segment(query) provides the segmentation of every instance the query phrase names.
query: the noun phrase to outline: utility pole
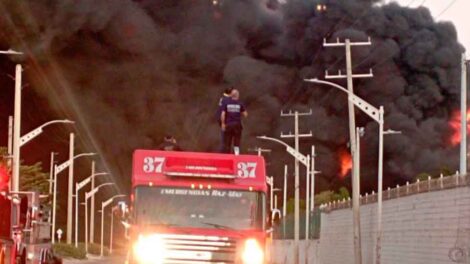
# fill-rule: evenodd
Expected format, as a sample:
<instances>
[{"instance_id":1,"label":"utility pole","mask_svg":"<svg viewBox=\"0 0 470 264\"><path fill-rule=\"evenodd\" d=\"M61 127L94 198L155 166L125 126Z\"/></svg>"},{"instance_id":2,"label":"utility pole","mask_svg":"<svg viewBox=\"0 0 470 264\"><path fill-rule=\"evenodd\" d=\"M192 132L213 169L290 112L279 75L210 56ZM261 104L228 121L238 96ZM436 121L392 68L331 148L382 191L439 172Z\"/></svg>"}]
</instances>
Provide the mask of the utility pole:
<instances>
[{"instance_id":1,"label":"utility pole","mask_svg":"<svg viewBox=\"0 0 470 264\"><path fill-rule=\"evenodd\" d=\"M12 167L12 158L13 140L13 116L9 116L8 131L8 144L7 148L8 152L8 158L7 165L10 171L11 171ZM11 188L11 184L9 184L9 188Z\"/></svg>"},{"instance_id":2,"label":"utility pole","mask_svg":"<svg viewBox=\"0 0 470 264\"><path fill-rule=\"evenodd\" d=\"M248 151L257 152L258 157L259 156L262 156L262 153L269 153L273 150L269 149L264 149L260 147L256 147L252 149L248 149L250 150Z\"/></svg>"},{"instance_id":3,"label":"utility pole","mask_svg":"<svg viewBox=\"0 0 470 264\"><path fill-rule=\"evenodd\" d=\"M74 161L73 163L74 155L74 133L70 133L69 157L70 164L69 165L68 191L67 214L67 223L66 240L67 244L71 244L72 242L72 232L73 210L74 178Z\"/></svg>"},{"instance_id":4,"label":"utility pole","mask_svg":"<svg viewBox=\"0 0 470 264\"><path fill-rule=\"evenodd\" d=\"M309 203L310 199L310 172L311 174L310 167L310 155L307 155L306 177L306 198L305 217L305 240L309 240L309 231L310 219L309 221L310 211L309 209L310 207Z\"/></svg>"},{"instance_id":5,"label":"utility pole","mask_svg":"<svg viewBox=\"0 0 470 264\"><path fill-rule=\"evenodd\" d=\"M283 210L282 214L283 222L283 237L285 240L286 233L285 235L286 222L287 204L287 183L288 167L286 164L284 167L284 174L283 199Z\"/></svg>"},{"instance_id":6,"label":"utility pole","mask_svg":"<svg viewBox=\"0 0 470 264\"><path fill-rule=\"evenodd\" d=\"M461 71L462 69L461 76L461 127L460 158L460 166L459 170L461 175L467 175L467 62L465 54L462 54L461 63Z\"/></svg>"},{"instance_id":7,"label":"utility pole","mask_svg":"<svg viewBox=\"0 0 470 264\"><path fill-rule=\"evenodd\" d=\"M94 237L95 217L95 196L93 195L90 200L91 205L90 208L90 243L94 243ZM95 162L93 159L91 169L91 175L95 175L95 169L96 171ZM95 187L95 177L92 177L91 182L91 189L89 190L93 190Z\"/></svg>"},{"instance_id":8,"label":"utility pole","mask_svg":"<svg viewBox=\"0 0 470 264\"><path fill-rule=\"evenodd\" d=\"M19 192L19 181L20 159L20 146L21 142L20 141L21 137L20 133L21 129L21 99L22 77L22 66L19 64L17 64L15 74L15 87L14 110L14 117L13 122L14 120L13 133L13 146L12 150L13 158L13 166L11 184L11 192Z\"/></svg>"},{"instance_id":9,"label":"utility pole","mask_svg":"<svg viewBox=\"0 0 470 264\"><path fill-rule=\"evenodd\" d=\"M315 168L315 158L316 156L315 147L316 146L312 145L311 150L311 190L311 194L310 211L313 212L314 210L314 206L315 200L314 195L315 197L315 175L321 173L320 171L316 171Z\"/></svg>"},{"instance_id":10,"label":"utility pole","mask_svg":"<svg viewBox=\"0 0 470 264\"><path fill-rule=\"evenodd\" d=\"M299 161L297 157L294 164L295 178L294 184L295 194L295 204L294 215L295 219L294 230L294 263L299 264L299 248L300 228L299 224L300 216L300 196L299 165ZM285 113L281 112L281 117L294 117L294 134L290 133L286 134L281 133L281 138L294 138L295 142L295 152L299 154L299 138L312 137L312 133L306 134L299 134L299 116L309 116L313 114L311 110L306 113L299 113L298 111Z\"/></svg>"},{"instance_id":11,"label":"utility pole","mask_svg":"<svg viewBox=\"0 0 470 264\"><path fill-rule=\"evenodd\" d=\"M359 198L360 192L360 180L355 168L359 166L358 162L358 158L356 154L356 139L355 130L356 126L355 121L354 103L350 100L348 100L349 123L350 141L350 146L351 156L353 160L352 181L353 219L353 227L355 264L362 264L361 236L360 231L360 202ZM352 65L351 46L371 46L370 37L368 42L352 42L348 39L341 43L338 38L336 43L327 43L325 38L323 46L326 47L345 47L346 57L346 75L342 74L340 70L337 75L329 75L327 71L326 73L325 79L347 79L347 88L349 94L354 94L353 85L353 78L368 78L373 77L372 72L365 74L352 74Z\"/></svg>"}]
</instances>

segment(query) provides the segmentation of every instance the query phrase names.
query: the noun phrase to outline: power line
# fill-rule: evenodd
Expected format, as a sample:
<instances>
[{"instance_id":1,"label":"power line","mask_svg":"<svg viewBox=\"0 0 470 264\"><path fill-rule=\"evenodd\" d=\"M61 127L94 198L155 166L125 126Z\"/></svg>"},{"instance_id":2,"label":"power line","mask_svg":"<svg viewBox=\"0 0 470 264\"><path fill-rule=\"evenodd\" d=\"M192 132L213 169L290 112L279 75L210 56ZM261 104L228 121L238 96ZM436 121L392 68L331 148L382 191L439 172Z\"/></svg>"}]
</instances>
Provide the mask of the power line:
<instances>
[{"instance_id":1,"label":"power line","mask_svg":"<svg viewBox=\"0 0 470 264\"><path fill-rule=\"evenodd\" d=\"M451 8L457 1L458 0L454 0L445 8L444 9L444 10L439 13L436 17L436 19L438 18Z\"/></svg>"},{"instance_id":2,"label":"power line","mask_svg":"<svg viewBox=\"0 0 470 264\"><path fill-rule=\"evenodd\" d=\"M406 6L406 7L410 7L416 0L411 0Z\"/></svg>"}]
</instances>

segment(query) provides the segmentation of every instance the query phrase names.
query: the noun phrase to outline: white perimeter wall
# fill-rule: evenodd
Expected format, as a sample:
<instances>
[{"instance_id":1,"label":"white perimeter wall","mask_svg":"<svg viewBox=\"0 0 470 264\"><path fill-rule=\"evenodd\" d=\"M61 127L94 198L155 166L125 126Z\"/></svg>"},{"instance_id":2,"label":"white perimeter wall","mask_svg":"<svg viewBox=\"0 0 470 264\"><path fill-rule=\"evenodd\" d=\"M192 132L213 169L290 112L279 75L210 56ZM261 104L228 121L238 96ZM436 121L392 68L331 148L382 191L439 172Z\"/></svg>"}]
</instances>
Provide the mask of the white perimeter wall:
<instances>
[{"instance_id":1,"label":"white perimeter wall","mask_svg":"<svg viewBox=\"0 0 470 264\"><path fill-rule=\"evenodd\" d=\"M424 193L383 201L383 225L382 264L431 264L454 263L470 263L470 187L460 187L458 188ZM320 237L320 241L311 241L308 246L308 263L329 264L353 264L352 209L341 209L322 214ZM376 203L361 206L361 224L363 264L373 264L376 230ZM275 263L293 263L293 241L275 241L273 255ZM462 252L465 256L458 258L458 261L452 261L449 255L457 255ZM299 263L305 263L303 250L301 250L302 261ZM301 248L306 248L303 243Z\"/></svg>"}]
</instances>

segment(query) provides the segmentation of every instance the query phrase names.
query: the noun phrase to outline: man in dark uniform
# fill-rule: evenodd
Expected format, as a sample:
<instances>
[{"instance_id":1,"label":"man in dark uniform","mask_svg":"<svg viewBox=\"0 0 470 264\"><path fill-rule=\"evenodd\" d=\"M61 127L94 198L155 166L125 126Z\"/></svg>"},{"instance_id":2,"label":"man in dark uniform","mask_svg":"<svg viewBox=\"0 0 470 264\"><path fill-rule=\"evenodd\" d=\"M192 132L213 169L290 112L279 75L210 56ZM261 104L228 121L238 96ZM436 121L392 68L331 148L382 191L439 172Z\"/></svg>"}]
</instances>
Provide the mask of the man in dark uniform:
<instances>
[{"instance_id":1,"label":"man in dark uniform","mask_svg":"<svg viewBox=\"0 0 470 264\"><path fill-rule=\"evenodd\" d=\"M164 137L164 140L158 147L159 150L172 151L182 151L182 150L177 143L175 138L172 136L168 135Z\"/></svg>"},{"instance_id":2,"label":"man in dark uniform","mask_svg":"<svg viewBox=\"0 0 470 264\"><path fill-rule=\"evenodd\" d=\"M216 113L216 117L219 127L221 127L221 116L223 105L226 104L227 101L231 99L231 94L234 88L232 87L225 89L223 94L221 98L219 99L217 112ZM224 132L221 128L221 134L220 132L221 137L221 141L220 145L219 152L224 152Z\"/></svg>"},{"instance_id":3,"label":"man in dark uniform","mask_svg":"<svg viewBox=\"0 0 470 264\"><path fill-rule=\"evenodd\" d=\"M241 123L242 116L246 118L248 114L245 108L244 104L239 101L239 91L235 89L232 91L231 98L222 106L221 121L221 125L224 132L224 153L231 153L232 145L233 142L233 151L237 156L240 152L240 145L242 130L242 121Z\"/></svg>"}]
</instances>

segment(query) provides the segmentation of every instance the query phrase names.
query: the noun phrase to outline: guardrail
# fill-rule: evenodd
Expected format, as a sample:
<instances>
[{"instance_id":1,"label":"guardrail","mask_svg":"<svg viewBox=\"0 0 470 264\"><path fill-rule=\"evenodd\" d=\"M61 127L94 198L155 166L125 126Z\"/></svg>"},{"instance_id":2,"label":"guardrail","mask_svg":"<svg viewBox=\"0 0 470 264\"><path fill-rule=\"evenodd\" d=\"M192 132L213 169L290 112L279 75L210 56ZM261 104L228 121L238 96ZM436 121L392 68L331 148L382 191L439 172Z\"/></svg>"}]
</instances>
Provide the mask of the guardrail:
<instances>
[{"instance_id":1,"label":"guardrail","mask_svg":"<svg viewBox=\"0 0 470 264\"><path fill-rule=\"evenodd\" d=\"M414 183L407 182L405 185L401 186L398 185L394 188L389 188L383 191L383 200L389 200L421 193L443 190L466 186L470 186L470 176L456 174L454 175L445 177L441 174L439 178L432 179L430 175L427 180L422 181L418 180ZM350 198L341 200L335 201L320 205L320 209L324 212L348 208L351 208L352 202ZM361 205L369 204L377 202L377 195L374 191L370 194L366 193L365 195L361 195L360 200Z\"/></svg>"}]
</instances>

